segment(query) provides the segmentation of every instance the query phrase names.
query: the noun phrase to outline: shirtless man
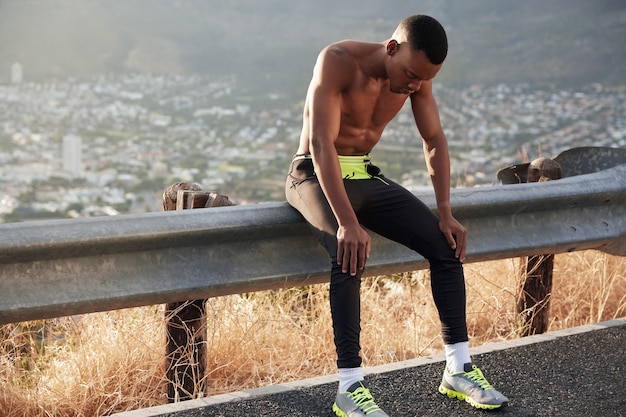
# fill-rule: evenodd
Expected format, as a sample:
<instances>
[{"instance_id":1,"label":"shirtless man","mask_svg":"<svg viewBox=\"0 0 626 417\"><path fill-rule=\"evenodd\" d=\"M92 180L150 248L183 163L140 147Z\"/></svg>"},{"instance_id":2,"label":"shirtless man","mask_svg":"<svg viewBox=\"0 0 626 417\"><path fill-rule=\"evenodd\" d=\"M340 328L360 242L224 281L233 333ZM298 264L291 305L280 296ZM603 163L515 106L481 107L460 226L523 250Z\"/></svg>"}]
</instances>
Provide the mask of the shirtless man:
<instances>
[{"instance_id":1,"label":"shirtless man","mask_svg":"<svg viewBox=\"0 0 626 417\"><path fill-rule=\"evenodd\" d=\"M414 15L401 22L390 39L379 43L368 43L348 40L328 45L318 56L305 102L303 127L297 152L292 161L286 185L287 202L302 214L328 253L331 261L330 302L339 373L339 387L333 410L340 417L379 417L388 416L376 404L364 382L360 355L360 283L366 260L370 254L371 238L362 226L415 250L429 260L433 295L440 316L446 356L446 366L439 391L453 398L458 398L480 408L493 409L507 405L509 400L491 386L477 367L471 363L466 322L463 264L466 251L466 230L452 215L450 203L450 166L447 141L441 126L436 102L432 93L432 80L440 69L447 54L447 37L441 25L428 15ZM423 140L424 155L434 188L438 212L438 217L411 193L386 177L371 163L369 154L380 139L385 127L401 109L409 98L416 125Z\"/></svg>"}]
</instances>

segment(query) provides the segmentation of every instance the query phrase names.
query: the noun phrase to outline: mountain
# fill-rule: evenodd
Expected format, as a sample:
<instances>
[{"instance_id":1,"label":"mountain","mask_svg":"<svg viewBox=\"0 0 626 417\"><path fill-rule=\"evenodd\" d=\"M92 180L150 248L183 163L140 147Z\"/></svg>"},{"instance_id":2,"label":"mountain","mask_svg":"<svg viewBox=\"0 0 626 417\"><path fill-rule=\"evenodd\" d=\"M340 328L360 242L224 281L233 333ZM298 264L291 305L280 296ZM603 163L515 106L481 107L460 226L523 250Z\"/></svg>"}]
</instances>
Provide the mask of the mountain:
<instances>
[{"instance_id":1,"label":"mountain","mask_svg":"<svg viewBox=\"0 0 626 417\"><path fill-rule=\"evenodd\" d=\"M0 0L0 70L0 82L8 81L10 64L17 61L23 65L26 80L41 80L50 78L127 71L158 73L235 73L244 84L257 89L305 89L317 52L327 43L347 38L375 41L387 40L402 17L416 13L429 14L439 19L449 32L450 53L438 79L450 85L513 83L552 83L570 85L594 83L626 83L626 3L622 0L527 0L522 2L509 0L424 0L417 3L401 0L345 0L341 1L231 0L227 2L212 0Z\"/></svg>"}]
</instances>

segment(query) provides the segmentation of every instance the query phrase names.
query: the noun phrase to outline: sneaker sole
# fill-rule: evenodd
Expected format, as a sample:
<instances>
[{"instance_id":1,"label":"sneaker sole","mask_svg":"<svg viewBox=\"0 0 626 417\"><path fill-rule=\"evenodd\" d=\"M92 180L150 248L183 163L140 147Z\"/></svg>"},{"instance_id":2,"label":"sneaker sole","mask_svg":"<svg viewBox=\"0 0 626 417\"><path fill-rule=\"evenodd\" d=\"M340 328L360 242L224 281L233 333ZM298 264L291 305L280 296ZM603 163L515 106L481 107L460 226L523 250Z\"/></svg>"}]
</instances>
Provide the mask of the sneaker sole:
<instances>
[{"instance_id":1,"label":"sneaker sole","mask_svg":"<svg viewBox=\"0 0 626 417\"><path fill-rule=\"evenodd\" d=\"M475 408L487 410L492 410L507 406L507 403L505 402L501 404L481 404L477 402L467 395L463 393L455 391L444 386L440 384L439 388L439 392L447 396L452 399L457 399L466 402Z\"/></svg>"},{"instance_id":2,"label":"sneaker sole","mask_svg":"<svg viewBox=\"0 0 626 417\"><path fill-rule=\"evenodd\" d=\"M332 409L336 416L341 417L348 417L338 406L335 402L332 407Z\"/></svg>"}]
</instances>

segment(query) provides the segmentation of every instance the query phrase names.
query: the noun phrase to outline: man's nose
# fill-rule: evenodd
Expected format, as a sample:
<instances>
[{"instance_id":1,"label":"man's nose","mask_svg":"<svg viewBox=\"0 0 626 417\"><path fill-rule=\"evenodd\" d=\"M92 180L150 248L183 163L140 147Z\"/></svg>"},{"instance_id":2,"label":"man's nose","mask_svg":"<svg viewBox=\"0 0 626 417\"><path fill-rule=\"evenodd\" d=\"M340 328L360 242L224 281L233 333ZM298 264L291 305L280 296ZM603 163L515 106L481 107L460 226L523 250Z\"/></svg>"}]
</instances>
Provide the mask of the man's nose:
<instances>
[{"instance_id":1,"label":"man's nose","mask_svg":"<svg viewBox=\"0 0 626 417\"><path fill-rule=\"evenodd\" d=\"M422 81L413 81L409 84L409 88L414 91L418 91L421 87Z\"/></svg>"}]
</instances>

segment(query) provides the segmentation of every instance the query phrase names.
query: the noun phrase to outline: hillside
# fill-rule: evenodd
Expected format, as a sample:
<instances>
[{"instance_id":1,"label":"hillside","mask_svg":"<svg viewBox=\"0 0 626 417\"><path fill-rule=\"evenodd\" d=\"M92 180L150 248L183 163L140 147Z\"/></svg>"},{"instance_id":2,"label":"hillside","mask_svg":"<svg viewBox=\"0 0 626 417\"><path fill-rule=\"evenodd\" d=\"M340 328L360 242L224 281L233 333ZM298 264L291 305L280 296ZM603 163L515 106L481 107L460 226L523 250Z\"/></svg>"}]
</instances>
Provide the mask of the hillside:
<instances>
[{"instance_id":1,"label":"hillside","mask_svg":"<svg viewBox=\"0 0 626 417\"><path fill-rule=\"evenodd\" d=\"M0 0L0 69L0 82L8 80L10 64L17 61L23 64L26 79L41 79L108 72L133 71L156 73L237 73L242 81L252 87L275 89L300 88L308 79L317 51L327 43L347 37L373 41L385 40L404 16L414 13L426 13L437 17L447 28L450 40L450 56L439 78L448 84L457 85L529 82L571 85L595 82L610 83L626 83L626 4L621 0L530 0L523 2L495 0L438 0L421 1L419 9L406 2L395 1L392 8L386 0L362 0L295 2L284 0L232 0L228 2L193 0L29 0Z\"/></svg>"}]
</instances>

